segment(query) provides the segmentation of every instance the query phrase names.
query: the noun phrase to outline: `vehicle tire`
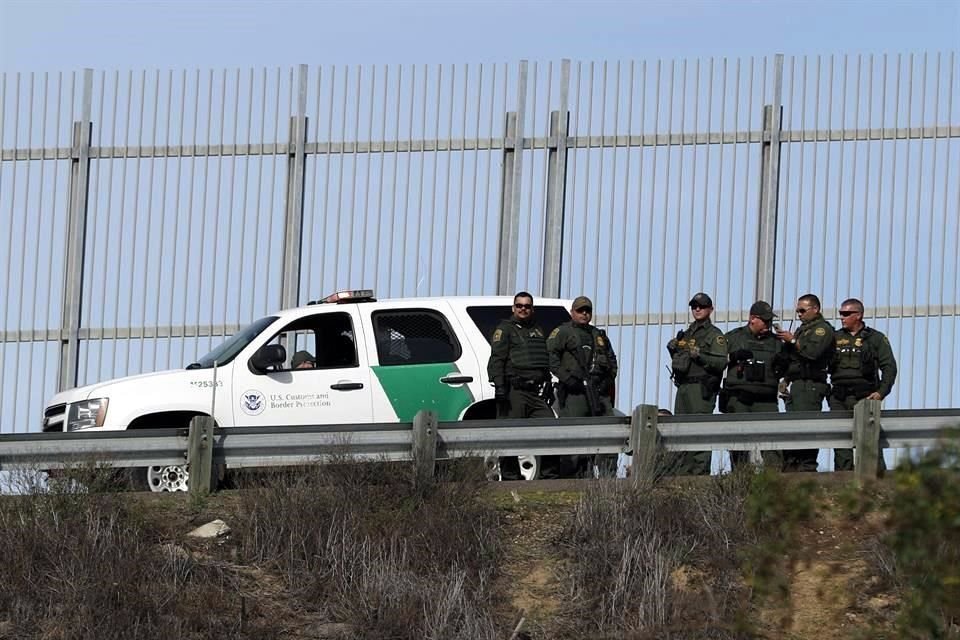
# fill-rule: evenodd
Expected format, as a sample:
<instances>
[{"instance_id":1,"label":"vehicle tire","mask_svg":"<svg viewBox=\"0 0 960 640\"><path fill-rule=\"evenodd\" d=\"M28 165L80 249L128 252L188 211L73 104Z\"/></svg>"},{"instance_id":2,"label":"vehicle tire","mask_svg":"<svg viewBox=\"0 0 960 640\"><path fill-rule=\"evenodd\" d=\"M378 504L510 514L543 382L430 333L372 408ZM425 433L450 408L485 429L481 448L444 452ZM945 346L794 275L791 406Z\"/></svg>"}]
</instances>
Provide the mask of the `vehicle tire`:
<instances>
[{"instance_id":1,"label":"vehicle tire","mask_svg":"<svg viewBox=\"0 0 960 640\"><path fill-rule=\"evenodd\" d=\"M129 486L136 491L167 492L188 491L189 471L187 465L165 465L128 469Z\"/></svg>"},{"instance_id":2,"label":"vehicle tire","mask_svg":"<svg viewBox=\"0 0 960 640\"><path fill-rule=\"evenodd\" d=\"M540 476L540 456L528 455L520 456L507 456L491 459L497 461L494 467L488 461L488 477L493 480L537 480Z\"/></svg>"}]
</instances>

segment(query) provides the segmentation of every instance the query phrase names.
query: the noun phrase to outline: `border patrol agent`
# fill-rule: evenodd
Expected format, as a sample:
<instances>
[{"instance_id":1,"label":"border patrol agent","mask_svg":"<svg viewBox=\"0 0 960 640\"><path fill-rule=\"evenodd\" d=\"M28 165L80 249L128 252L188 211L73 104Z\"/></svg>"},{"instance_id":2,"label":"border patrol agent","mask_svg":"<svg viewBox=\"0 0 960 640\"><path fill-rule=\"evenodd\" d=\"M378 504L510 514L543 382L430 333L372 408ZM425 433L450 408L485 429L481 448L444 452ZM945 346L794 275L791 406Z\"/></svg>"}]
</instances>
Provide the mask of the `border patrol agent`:
<instances>
[{"instance_id":1,"label":"border patrol agent","mask_svg":"<svg viewBox=\"0 0 960 640\"><path fill-rule=\"evenodd\" d=\"M498 418L553 418L555 415L544 396L552 392L545 333L534 319L533 300L532 294L522 291L514 295L513 316L500 322L493 334L491 341L491 353L488 363L488 376L495 389Z\"/></svg>"},{"instance_id":2,"label":"border patrol agent","mask_svg":"<svg viewBox=\"0 0 960 640\"><path fill-rule=\"evenodd\" d=\"M578 296L573 302L570 312L572 320L555 328L548 338L547 343L551 372L558 378L557 404L560 417L613 416L613 399L618 365L616 355L604 330L590 324L594 309L592 301L587 296ZM594 457L574 455L568 458L567 462L574 467L575 475L589 475L588 464ZM598 456L594 463L606 474L615 472L616 456ZM556 461L562 468L564 462L559 455Z\"/></svg>"},{"instance_id":3,"label":"border patrol agent","mask_svg":"<svg viewBox=\"0 0 960 640\"><path fill-rule=\"evenodd\" d=\"M864 306L859 299L851 298L841 302L840 311L842 329L835 333L835 353L830 367L831 379L831 392L827 402L831 410L852 410L858 401L865 399L881 400L888 396L891 391L897 376L897 363L888 339L882 332L865 325L863 320ZM853 449L835 449L834 454L835 470L853 470ZM880 468L886 468L881 455Z\"/></svg>"},{"instance_id":4,"label":"border patrol agent","mask_svg":"<svg viewBox=\"0 0 960 640\"><path fill-rule=\"evenodd\" d=\"M677 415L713 414L727 355L725 338L721 330L712 324L710 317L713 311L713 302L708 294L701 292L692 297L689 304L694 321L666 344L671 358L671 376L677 389L674 410ZM708 451L679 453L672 465L677 473L699 475L710 475L712 452Z\"/></svg>"},{"instance_id":5,"label":"border patrol agent","mask_svg":"<svg viewBox=\"0 0 960 640\"><path fill-rule=\"evenodd\" d=\"M728 332L725 337L729 355L726 375L720 395L720 411L724 413L776 413L780 410L777 395L780 380L790 363L783 344L771 331L771 324L776 315L766 301L757 301L750 307L748 321L746 325ZM763 451L762 456L766 465L779 469L782 465L782 456L779 451ZM731 464L736 467L750 461L746 451L730 451Z\"/></svg>"},{"instance_id":6,"label":"border patrol agent","mask_svg":"<svg viewBox=\"0 0 960 640\"><path fill-rule=\"evenodd\" d=\"M559 381L560 389L558 396L559 415L563 417L585 417L593 415L613 415L612 397L618 368L617 359L605 331L590 324L593 312L593 304L587 296L579 296L574 301L571 310L571 321L555 328L547 340L547 347L550 360L550 369ZM590 396L594 392L599 406L591 406Z\"/></svg>"},{"instance_id":7,"label":"border patrol agent","mask_svg":"<svg viewBox=\"0 0 960 640\"><path fill-rule=\"evenodd\" d=\"M789 391L784 394L786 411L823 411L823 401L828 393L827 374L834 354L834 328L822 317L820 300L816 295L807 293L797 299L796 312L802 323L795 334L789 330L777 332L777 337L784 341L791 362L784 381L789 384ZM784 451L785 470L808 471L817 471L817 448Z\"/></svg>"}]
</instances>

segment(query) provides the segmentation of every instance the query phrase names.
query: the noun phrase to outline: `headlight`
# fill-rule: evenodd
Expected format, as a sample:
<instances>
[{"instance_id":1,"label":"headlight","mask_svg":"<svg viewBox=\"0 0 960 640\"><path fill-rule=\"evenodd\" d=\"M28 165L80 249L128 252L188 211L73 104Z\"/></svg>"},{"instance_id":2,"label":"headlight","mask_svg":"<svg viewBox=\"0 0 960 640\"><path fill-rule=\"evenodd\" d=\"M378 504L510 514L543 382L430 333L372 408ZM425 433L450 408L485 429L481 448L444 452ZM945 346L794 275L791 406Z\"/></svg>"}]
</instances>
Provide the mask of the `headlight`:
<instances>
[{"instance_id":1,"label":"headlight","mask_svg":"<svg viewBox=\"0 0 960 640\"><path fill-rule=\"evenodd\" d=\"M104 423L108 405L108 398L97 398L78 402L70 405L69 415L67 423L67 431L71 431L95 427L101 427Z\"/></svg>"}]
</instances>

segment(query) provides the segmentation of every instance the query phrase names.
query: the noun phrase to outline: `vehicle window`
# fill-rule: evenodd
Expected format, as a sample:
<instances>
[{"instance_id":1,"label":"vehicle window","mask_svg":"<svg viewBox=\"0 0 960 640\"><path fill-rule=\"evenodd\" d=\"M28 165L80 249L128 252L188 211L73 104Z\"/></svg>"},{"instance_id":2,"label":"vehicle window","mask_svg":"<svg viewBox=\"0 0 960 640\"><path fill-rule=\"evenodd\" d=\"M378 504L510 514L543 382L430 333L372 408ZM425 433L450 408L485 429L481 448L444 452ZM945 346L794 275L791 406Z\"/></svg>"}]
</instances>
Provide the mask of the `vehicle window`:
<instances>
[{"instance_id":1,"label":"vehicle window","mask_svg":"<svg viewBox=\"0 0 960 640\"><path fill-rule=\"evenodd\" d=\"M513 309L509 306L476 306L467 308L467 313L489 343L498 324L503 320L511 317ZM539 306L535 306L535 313L534 318L548 335L559 325L570 321L569 311L560 306Z\"/></svg>"},{"instance_id":2,"label":"vehicle window","mask_svg":"<svg viewBox=\"0 0 960 640\"><path fill-rule=\"evenodd\" d=\"M315 369L351 368L359 365L352 320L349 313L333 312L303 317L287 325L270 340L269 344L281 344L286 350L287 358L281 370L296 371Z\"/></svg>"},{"instance_id":3,"label":"vehicle window","mask_svg":"<svg viewBox=\"0 0 960 640\"><path fill-rule=\"evenodd\" d=\"M194 369L203 368L212 368L215 361L219 367L230 362L264 330L277 320L277 316L268 316L255 321L229 338L188 368Z\"/></svg>"},{"instance_id":4,"label":"vehicle window","mask_svg":"<svg viewBox=\"0 0 960 640\"><path fill-rule=\"evenodd\" d=\"M372 317L379 361L381 365L396 365L453 362L459 359L462 353L461 347L447 319L437 311L425 309L404 309L373 312Z\"/></svg>"}]
</instances>

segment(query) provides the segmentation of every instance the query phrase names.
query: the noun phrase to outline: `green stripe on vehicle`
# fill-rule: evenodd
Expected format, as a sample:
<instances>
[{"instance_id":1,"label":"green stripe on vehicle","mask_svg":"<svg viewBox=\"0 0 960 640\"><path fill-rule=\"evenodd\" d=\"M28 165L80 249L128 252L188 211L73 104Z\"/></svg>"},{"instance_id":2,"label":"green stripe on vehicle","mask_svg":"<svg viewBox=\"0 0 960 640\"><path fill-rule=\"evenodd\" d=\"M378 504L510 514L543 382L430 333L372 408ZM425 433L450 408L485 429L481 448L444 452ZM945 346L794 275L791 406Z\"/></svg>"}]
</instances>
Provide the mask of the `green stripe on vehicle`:
<instances>
[{"instance_id":1,"label":"green stripe on vehicle","mask_svg":"<svg viewBox=\"0 0 960 640\"><path fill-rule=\"evenodd\" d=\"M473 403L474 398L467 384L452 386L439 381L445 376L459 373L459 369L452 363L401 365L393 366L376 366L372 367L400 422L411 422L416 413L422 409L434 411L440 421L453 421L458 420L462 412Z\"/></svg>"}]
</instances>

